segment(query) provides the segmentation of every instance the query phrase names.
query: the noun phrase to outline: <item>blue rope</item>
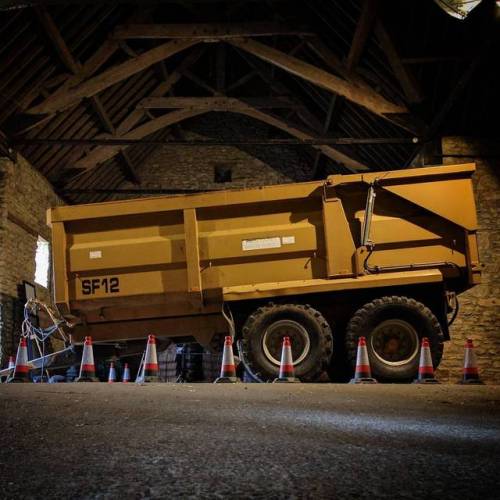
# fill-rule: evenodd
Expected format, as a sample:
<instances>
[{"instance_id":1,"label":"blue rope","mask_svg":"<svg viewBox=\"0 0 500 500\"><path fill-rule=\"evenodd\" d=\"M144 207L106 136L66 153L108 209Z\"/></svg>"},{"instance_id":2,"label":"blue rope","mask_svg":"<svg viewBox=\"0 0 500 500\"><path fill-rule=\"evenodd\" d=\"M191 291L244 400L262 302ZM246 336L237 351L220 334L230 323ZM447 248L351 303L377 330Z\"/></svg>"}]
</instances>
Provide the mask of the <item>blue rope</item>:
<instances>
[{"instance_id":1,"label":"blue rope","mask_svg":"<svg viewBox=\"0 0 500 500\"><path fill-rule=\"evenodd\" d=\"M41 375L40 382L43 383L45 363L45 341L53 334L58 331L58 328L62 321L58 322L51 326L46 328L43 328L33 325L30 320L30 316L29 312L28 307L24 307L24 323L27 329L23 328L23 332L27 330L28 341L31 343L30 339L33 334L42 344L41 358L42 356Z\"/></svg>"}]
</instances>

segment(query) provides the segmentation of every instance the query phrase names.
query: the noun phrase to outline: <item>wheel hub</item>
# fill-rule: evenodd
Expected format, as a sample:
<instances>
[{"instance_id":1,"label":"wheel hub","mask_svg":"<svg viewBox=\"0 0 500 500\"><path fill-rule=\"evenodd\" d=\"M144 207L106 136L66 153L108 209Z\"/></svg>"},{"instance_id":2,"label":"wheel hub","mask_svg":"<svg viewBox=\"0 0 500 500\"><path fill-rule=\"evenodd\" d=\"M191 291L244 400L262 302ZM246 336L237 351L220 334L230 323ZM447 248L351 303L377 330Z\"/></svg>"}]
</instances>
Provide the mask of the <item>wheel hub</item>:
<instances>
[{"instance_id":1,"label":"wheel hub","mask_svg":"<svg viewBox=\"0 0 500 500\"><path fill-rule=\"evenodd\" d=\"M302 325L295 321L286 319L277 321L270 325L265 331L262 342L263 351L267 359L273 364L279 366L280 364L283 337L287 336L290 337L292 350L293 364L296 365L303 361L305 357L309 354L310 348L310 340L308 332Z\"/></svg>"},{"instance_id":2,"label":"wheel hub","mask_svg":"<svg viewBox=\"0 0 500 500\"><path fill-rule=\"evenodd\" d=\"M391 319L382 322L375 328L370 336L372 350L376 357L384 363L393 366L398 366L406 364L416 357L418 353L419 343L419 338L417 333L413 326L404 320L395 319Z\"/></svg>"}]
</instances>

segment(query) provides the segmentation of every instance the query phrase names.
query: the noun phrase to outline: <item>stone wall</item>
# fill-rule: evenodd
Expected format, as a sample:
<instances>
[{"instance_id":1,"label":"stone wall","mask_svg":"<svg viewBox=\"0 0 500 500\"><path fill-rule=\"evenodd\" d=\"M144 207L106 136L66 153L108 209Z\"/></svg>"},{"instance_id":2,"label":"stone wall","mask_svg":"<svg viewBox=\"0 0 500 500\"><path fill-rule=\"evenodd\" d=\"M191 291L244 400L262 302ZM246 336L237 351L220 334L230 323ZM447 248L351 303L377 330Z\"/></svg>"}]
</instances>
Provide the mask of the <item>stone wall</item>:
<instances>
[{"instance_id":1,"label":"stone wall","mask_svg":"<svg viewBox=\"0 0 500 500\"><path fill-rule=\"evenodd\" d=\"M46 223L46 209L61 202L48 182L19 155L15 163L6 158L0 158L0 367L4 364L7 356L14 353L19 335L23 304L20 298L20 288L24 280L34 284L37 241L39 235L50 242L51 238L50 230ZM50 300L51 295L50 284L49 289L36 285L37 297L45 301Z\"/></svg>"},{"instance_id":2,"label":"stone wall","mask_svg":"<svg viewBox=\"0 0 500 500\"><path fill-rule=\"evenodd\" d=\"M480 259L484 267L482 273L482 283L459 296L460 312L450 331L452 340L446 344L443 361L438 371L438 375L441 380L455 382L459 377L463 361L463 348L466 338L472 338L476 346L479 368L484 381L488 383L499 383L500 379L500 208L500 146L492 142L456 137L447 137L442 140L443 163L448 164L475 162L478 169L473 177L478 215L478 234Z\"/></svg>"},{"instance_id":3,"label":"stone wall","mask_svg":"<svg viewBox=\"0 0 500 500\"><path fill-rule=\"evenodd\" d=\"M138 173L141 180L140 189L203 190L241 188L310 180L312 173L312 159L306 155L302 146L295 147L291 146L223 146L161 146L155 149L144 164L138 166ZM256 139L268 137L268 127L247 117L226 113L212 113L200 117L190 127L189 131L183 131L182 136L183 140L210 139L225 140L224 134L228 135L227 140L244 140L248 138ZM217 167L231 168L232 182L218 183L214 182L214 172ZM138 187L130 183L122 183L120 189L133 189Z\"/></svg>"}]
</instances>

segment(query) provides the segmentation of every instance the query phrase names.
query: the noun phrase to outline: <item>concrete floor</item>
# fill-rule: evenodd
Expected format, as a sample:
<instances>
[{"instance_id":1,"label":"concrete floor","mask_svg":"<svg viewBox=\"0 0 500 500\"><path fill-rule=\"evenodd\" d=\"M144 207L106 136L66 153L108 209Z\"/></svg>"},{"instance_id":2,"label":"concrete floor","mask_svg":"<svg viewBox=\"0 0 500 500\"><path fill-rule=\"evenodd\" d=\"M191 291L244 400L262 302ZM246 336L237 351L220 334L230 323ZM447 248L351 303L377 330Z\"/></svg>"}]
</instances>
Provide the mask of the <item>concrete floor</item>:
<instances>
[{"instance_id":1,"label":"concrete floor","mask_svg":"<svg viewBox=\"0 0 500 500\"><path fill-rule=\"evenodd\" d=\"M500 474L500 387L423 386L407 385L352 386L348 385L260 385L158 384L143 386L96 384L20 385L0 385L0 498L282 498L499 498Z\"/></svg>"}]
</instances>

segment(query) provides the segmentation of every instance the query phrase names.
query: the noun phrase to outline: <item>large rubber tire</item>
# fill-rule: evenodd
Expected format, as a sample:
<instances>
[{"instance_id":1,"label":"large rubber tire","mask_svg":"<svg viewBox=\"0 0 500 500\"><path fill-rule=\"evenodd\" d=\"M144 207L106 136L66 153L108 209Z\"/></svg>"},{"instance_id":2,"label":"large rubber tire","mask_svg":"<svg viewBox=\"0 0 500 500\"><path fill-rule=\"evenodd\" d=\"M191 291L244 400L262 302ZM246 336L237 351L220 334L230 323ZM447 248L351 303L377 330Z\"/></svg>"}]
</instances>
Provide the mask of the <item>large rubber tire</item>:
<instances>
[{"instance_id":1,"label":"large rubber tire","mask_svg":"<svg viewBox=\"0 0 500 500\"><path fill-rule=\"evenodd\" d=\"M242 329L243 337L242 342L249 368L260 378L264 380L271 380L277 377L279 373L279 365L270 361L264 350L264 340L266 333L271 326L279 321L288 320L299 324L307 334L309 341L309 349L303 360L295 364L295 376L304 382L316 380L326 369L330 361L333 350L333 339L331 329L324 317L319 312L308 305L294 304L270 304L258 309L248 317ZM279 358L279 353L274 352L274 356ZM294 344L292 340L292 353L294 349Z\"/></svg>"},{"instance_id":2,"label":"large rubber tire","mask_svg":"<svg viewBox=\"0 0 500 500\"><path fill-rule=\"evenodd\" d=\"M405 382L416 378L418 372L419 358L419 346L422 338L426 336L429 340L434 368L438 366L442 357L444 336L439 322L435 315L423 304L413 299L400 296L392 296L376 299L359 309L351 319L347 327L345 340L347 354L353 368L355 367L358 341L360 336L366 337L367 349L373 376L381 381L400 382ZM372 335L383 322L389 322L395 320L410 325L418 337L417 352L412 351L412 355L408 355L407 362L404 358L399 365L384 362L381 355L377 355L375 351L376 339Z\"/></svg>"}]
</instances>

